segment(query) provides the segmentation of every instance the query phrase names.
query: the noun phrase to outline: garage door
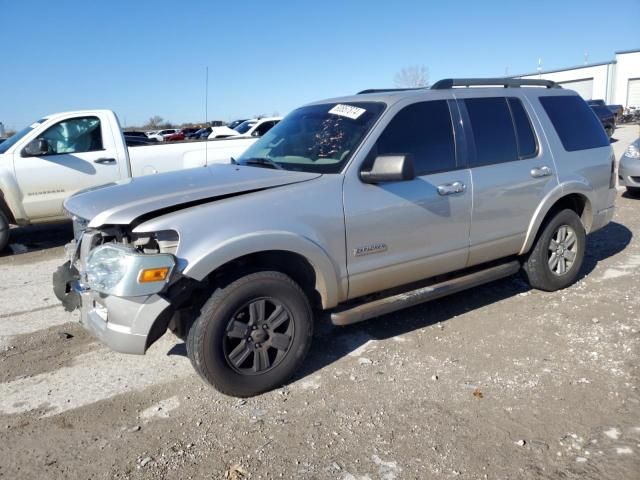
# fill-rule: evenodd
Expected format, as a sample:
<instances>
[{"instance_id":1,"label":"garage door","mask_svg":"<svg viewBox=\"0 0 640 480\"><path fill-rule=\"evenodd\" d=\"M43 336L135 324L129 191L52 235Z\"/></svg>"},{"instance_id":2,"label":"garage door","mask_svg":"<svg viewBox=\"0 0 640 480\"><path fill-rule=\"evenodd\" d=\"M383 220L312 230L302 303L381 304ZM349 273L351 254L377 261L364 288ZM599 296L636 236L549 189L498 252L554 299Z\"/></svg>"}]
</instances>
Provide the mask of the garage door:
<instances>
[{"instance_id":1,"label":"garage door","mask_svg":"<svg viewBox=\"0 0 640 480\"><path fill-rule=\"evenodd\" d=\"M629 107L631 106L640 107L640 79L629 79L628 84L627 97L627 101L626 106Z\"/></svg>"},{"instance_id":2,"label":"garage door","mask_svg":"<svg viewBox=\"0 0 640 480\"><path fill-rule=\"evenodd\" d=\"M586 100L591 100L593 93L593 78L562 82L557 82L564 88L570 89L575 91Z\"/></svg>"}]
</instances>

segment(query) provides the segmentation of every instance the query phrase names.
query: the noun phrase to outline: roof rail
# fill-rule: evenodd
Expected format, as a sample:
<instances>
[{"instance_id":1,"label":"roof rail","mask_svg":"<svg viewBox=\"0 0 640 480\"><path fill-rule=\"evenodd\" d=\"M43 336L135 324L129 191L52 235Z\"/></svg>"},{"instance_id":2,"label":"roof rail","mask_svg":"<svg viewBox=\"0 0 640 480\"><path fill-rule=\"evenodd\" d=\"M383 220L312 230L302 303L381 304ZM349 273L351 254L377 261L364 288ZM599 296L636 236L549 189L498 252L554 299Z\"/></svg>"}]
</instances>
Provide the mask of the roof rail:
<instances>
[{"instance_id":1,"label":"roof rail","mask_svg":"<svg viewBox=\"0 0 640 480\"><path fill-rule=\"evenodd\" d=\"M463 79L444 79L440 80L431 86L431 89L439 90L442 89L449 89L455 87L486 86L502 86L505 88L515 88L523 86L536 86L550 88L563 88L558 84L550 80L536 79L497 78L465 78Z\"/></svg>"},{"instance_id":2,"label":"roof rail","mask_svg":"<svg viewBox=\"0 0 640 480\"><path fill-rule=\"evenodd\" d=\"M360 91L357 93L358 95L363 94L377 93L394 92L400 91L417 90L424 89L421 87L417 87L419 88L397 88L375 89L367 89Z\"/></svg>"}]
</instances>

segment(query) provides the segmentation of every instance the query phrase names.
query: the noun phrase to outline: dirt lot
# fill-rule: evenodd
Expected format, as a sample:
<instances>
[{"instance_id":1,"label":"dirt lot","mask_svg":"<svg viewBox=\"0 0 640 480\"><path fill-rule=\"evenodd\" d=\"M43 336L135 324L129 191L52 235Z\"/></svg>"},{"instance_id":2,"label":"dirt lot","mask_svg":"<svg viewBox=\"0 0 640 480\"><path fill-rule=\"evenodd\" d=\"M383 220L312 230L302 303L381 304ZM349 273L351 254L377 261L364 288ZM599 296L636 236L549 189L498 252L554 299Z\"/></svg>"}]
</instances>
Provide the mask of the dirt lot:
<instances>
[{"instance_id":1,"label":"dirt lot","mask_svg":"<svg viewBox=\"0 0 640 480\"><path fill-rule=\"evenodd\" d=\"M11 252L0 258L0 478L254 478L376 479L431 478L521 478L640 479L640 296L640 240L640 201L620 192L615 222L589 237L587 258L579 282L567 290L549 294L531 290L517 276L349 328L319 326L314 346L303 371L288 386L256 398L241 400L224 396L205 386L191 369L182 343L168 334L143 357L120 355L100 346L57 305L50 288L50 275L62 257L62 246L72 234L68 225L15 230ZM616 133L616 157L638 134L637 127L624 127Z\"/></svg>"}]
</instances>

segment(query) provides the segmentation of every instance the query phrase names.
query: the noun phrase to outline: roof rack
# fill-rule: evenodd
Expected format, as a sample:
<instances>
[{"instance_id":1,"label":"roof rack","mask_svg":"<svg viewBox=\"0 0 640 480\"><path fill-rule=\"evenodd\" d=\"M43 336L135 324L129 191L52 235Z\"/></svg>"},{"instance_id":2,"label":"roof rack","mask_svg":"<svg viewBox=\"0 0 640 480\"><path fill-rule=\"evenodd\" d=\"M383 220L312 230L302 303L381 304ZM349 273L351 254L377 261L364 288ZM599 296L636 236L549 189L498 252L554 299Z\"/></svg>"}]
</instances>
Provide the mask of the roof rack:
<instances>
[{"instance_id":1,"label":"roof rack","mask_svg":"<svg viewBox=\"0 0 640 480\"><path fill-rule=\"evenodd\" d=\"M431 89L439 90L444 89L449 89L455 87L486 86L502 86L505 88L515 88L523 86L536 86L550 88L563 88L558 84L550 80L534 79L499 78L466 78L464 79L444 79L440 80L431 86Z\"/></svg>"},{"instance_id":2,"label":"roof rack","mask_svg":"<svg viewBox=\"0 0 640 480\"><path fill-rule=\"evenodd\" d=\"M417 87L419 88L397 88L375 89L367 89L360 91L357 93L358 95L363 94L377 93L394 92L400 91L417 90L424 89L421 87Z\"/></svg>"}]
</instances>

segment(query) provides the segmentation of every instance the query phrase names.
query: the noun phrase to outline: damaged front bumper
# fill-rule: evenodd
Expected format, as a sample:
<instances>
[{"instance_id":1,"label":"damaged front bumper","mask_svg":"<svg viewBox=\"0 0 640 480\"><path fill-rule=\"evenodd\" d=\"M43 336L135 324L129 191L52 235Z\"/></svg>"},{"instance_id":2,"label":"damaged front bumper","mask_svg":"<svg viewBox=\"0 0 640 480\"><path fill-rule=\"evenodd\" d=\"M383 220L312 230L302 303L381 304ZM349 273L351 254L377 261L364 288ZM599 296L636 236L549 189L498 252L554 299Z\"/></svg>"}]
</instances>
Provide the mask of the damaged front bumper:
<instances>
[{"instance_id":1,"label":"damaged front bumper","mask_svg":"<svg viewBox=\"0 0 640 480\"><path fill-rule=\"evenodd\" d=\"M88 290L84 290L76 284L76 291L81 299L81 324L99 340L110 348L121 353L138 354L144 354L147 349L164 331L154 335L154 325L164 325L166 330L166 322L159 321L163 317L172 315L171 303L158 295L127 298L123 297L107 296Z\"/></svg>"},{"instance_id":2,"label":"damaged front bumper","mask_svg":"<svg viewBox=\"0 0 640 480\"><path fill-rule=\"evenodd\" d=\"M83 270L83 260L86 256L79 253L79 244L74 241L67 245L65 249L69 260L56 270L53 276L53 290L67 311L81 310L80 323L94 336L108 347L119 352L133 354L144 354L148 347L164 333L173 310L170 302L157 293L133 296L122 296L110 295L91 290L82 279L78 269Z\"/></svg>"}]
</instances>

